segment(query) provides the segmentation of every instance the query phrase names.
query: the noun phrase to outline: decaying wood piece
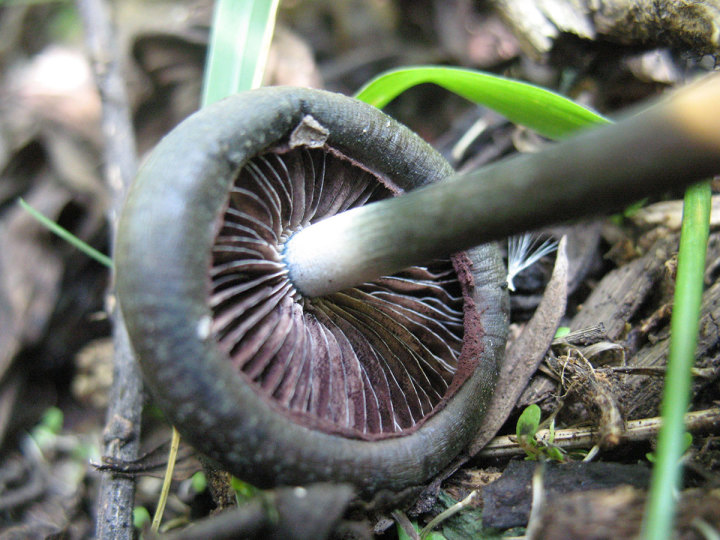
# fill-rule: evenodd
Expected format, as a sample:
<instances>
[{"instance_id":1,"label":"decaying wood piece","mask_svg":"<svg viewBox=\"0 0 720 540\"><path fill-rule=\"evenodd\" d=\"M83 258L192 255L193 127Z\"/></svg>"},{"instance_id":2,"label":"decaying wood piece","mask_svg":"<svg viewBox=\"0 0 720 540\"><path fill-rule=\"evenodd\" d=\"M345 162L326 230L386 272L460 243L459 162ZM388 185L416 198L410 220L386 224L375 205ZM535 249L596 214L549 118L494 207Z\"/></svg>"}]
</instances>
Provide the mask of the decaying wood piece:
<instances>
[{"instance_id":1,"label":"decaying wood piece","mask_svg":"<svg viewBox=\"0 0 720 540\"><path fill-rule=\"evenodd\" d=\"M662 277L665 263L677 247L677 235L659 239L646 255L608 273L593 291L589 298L583 303L582 308L573 319L570 325L571 330L577 330L601 323L604 325L607 338L614 341L620 339L628 323L653 291Z\"/></svg>"},{"instance_id":2,"label":"decaying wood piece","mask_svg":"<svg viewBox=\"0 0 720 540\"><path fill-rule=\"evenodd\" d=\"M549 462L544 464L541 473L546 502L556 499L562 499L573 493L609 489L617 486L628 485L638 488L646 488L650 478L650 468L640 464L629 465L616 463L590 462L577 462L562 464ZM530 485L540 465L529 461L512 461L503 473L502 477L483 489L483 526L501 529L526 525L532 505L537 504L531 492Z\"/></svg>"},{"instance_id":3,"label":"decaying wood piece","mask_svg":"<svg viewBox=\"0 0 720 540\"><path fill-rule=\"evenodd\" d=\"M645 227L663 226L675 230L679 230L682 222L682 217L683 201L679 200L673 200L671 201L664 201L649 205L640 209L632 214L629 218L636 226ZM720 225L720 195L714 195L711 199L711 212L710 227L714 228Z\"/></svg>"},{"instance_id":4,"label":"decaying wood piece","mask_svg":"<svg viewBox=\"0 0 720 540\"><path fill-rule=\"evenodd\" d=\"M592 538L636 538L640 534L646 499L645 492L629 486L622 486L614 489L572 493L562 497L553 497L548 503L543 512L537 538L556 539L587 537L588 531L592 531ZM680 495L677 507L678 520L673 533L667 536L674 538L708 538L706 531L716 532L720 525L717 509L720 499L716 492L702 489L685 490Z\"/></svg>"},{"instance_id":5,"label":"decaying wood piece","mask_svg":"<svg viewBox=\"0 0 720 540\"><path fill-rule=\"evenodd\" d=\"M703 294L695 367L706 370L700 373L710 374L710 378L695 378L693 382L692 395L696 394L699 390L706 386L720 375L720 357L715 349L720 339L720 329L717 322L720 318L720 282L714 284ZM624 408L628 418L637 418L655 414L659 405L663 387L656 376L640 374L625 376L622 383L622 394L625 398ZM669 349L670 337L667 331L661 341L644 346L633 358L631 364L639 368L656 367L665 367Z\"/></svg>"},{"instance_id":6,"label":"decaying wood piece","mask_svg":"<svg viewBox=\"0 0 720 540\"><path fill-rule=\"evenodd\" d=\"M550 51L556 39L563 33L570 33L584 39L606 38L623 44L658 46L670 46L703 54L716 54L720 49L720 3L716 0L697 2L685 0L550 0L495 0L496 8L513 29L529 55L539 57Z\"/></svg>"},{"instance_id":7,"label":"decaying wood piece","mask_svg":"<svg viewBox=\"0 0 720 540\"><path fill-rule=\"evenodd\" d=\"M677 247L677 236L659 239L645 255L606 274L583 304L581 309L574 317L569 326L575 332L603 325L603 340L619 341L627 329L628 324L655 289L662 278L665 263ZM518 406L523 407L531 403L538 403L554 396L558 383L543 376L538 376L530 384L518 401Z\"/></svg>"},{"instance_id":8,"label":"decaying wood piece","mask_svg":"<svg viewBox=\"0 0 720 540\"><path fill-rule=\"evenodd\" d=\"M495 6L499 13L513 29L525 51L532 56L538 57L550 51L556 38L563 32L570 32L584 38L591 39L595 38L595 32L591 22L587 16L587 10L580 1L546 0L539 2L531 0L495 0Z\"/></svg>"},{"instance_id":9,"label":"decaying wood piece","mask_svg":"<svg viewBox=\"0 0 720 540\"><path fill-rule=\"evenodd\" d=\"M720 3L716 0L706 0L702 2L687 0L605 0L598 2L587 1L588 10L591 14L596 31L600 35L607 36L626 44L648 44L683 48L702 53L717 53L720 47Z\"/></svg>"}]
</instances>

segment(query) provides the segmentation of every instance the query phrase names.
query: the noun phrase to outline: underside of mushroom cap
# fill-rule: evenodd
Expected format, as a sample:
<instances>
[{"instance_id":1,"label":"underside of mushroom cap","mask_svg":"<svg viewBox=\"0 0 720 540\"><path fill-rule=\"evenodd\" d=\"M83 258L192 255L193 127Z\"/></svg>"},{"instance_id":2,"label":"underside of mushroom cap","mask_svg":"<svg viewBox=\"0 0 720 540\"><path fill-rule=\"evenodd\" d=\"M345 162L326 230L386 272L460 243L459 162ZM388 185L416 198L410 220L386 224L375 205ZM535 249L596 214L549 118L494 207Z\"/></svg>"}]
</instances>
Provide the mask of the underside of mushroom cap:
<instances>
[{"instance_id":1,"label":"underside of mushroom cap","mask_svg":"<svg viewBox=\"0 0 720 540\"><path fill-rule=\"evenodd\" d=\"M353 162L336 149L299 147L277 147L249 160L232 185L213 250L212 289L209 302L213 310L212 332L232 363L264 399L297 422L322 431L370 440L413 432L451 397L480 360L482 351L463 346L463 333L483 333L476 319L464 317L463 306L473 285L460 281L450 259L407 269L403 273L320 298L304 298L295 290L282 257L284 241L300 229L342 211L400 193L400 187ZM457 255L456 264L468 264L465 255Z\"/></svg>"},{"instance_id":2,"label":"underside of mushroom cap","mask_svg":"<svg viewBox=\"0 0 720 540\"><path fill-rule=\"evenodd\" d=\"M116 254L117 289L128 331L154 398L187 440L239 476L260 486L306 483L323 480L354 483L365 496L381 489L399 490L425 482L460 452L476 429L491 393L504 349L507 326L507 297L503 264L495 246L485 246L325 297L305 299L292 285L282 256L284 243L296 231L330 215L442 179L453 170L428 144L377 110L347 97L306 89L270 88L235 96L206 108L184 122L159 144L141 170L123 212Z\"/></svg>"}]
</instances>

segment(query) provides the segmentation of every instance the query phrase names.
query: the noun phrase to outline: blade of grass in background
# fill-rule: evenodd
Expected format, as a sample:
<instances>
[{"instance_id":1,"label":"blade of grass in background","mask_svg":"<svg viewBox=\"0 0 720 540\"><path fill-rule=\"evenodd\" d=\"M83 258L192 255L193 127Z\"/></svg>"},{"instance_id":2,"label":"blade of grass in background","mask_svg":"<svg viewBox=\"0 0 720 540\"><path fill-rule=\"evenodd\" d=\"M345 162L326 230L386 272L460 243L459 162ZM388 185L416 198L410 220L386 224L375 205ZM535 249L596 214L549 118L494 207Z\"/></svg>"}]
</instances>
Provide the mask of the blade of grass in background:
<instances>
[{"instance_id":1,"label":"blade of grass in background","mask_svg":"<svg viewBox=\"0 0 720 540\"><path fill-rule=\"evenodd\" d=\"M661 408L663 423L658 439L657 459L654 468L643 532L644 539L661 540L672 536L675 502L675 492L679 488L682 475L681 456L684 450L683 441L685 429L684 416L689 403L691 382L691 370L694 364L702 297L711 204L711 185L707 182L693 186L686 191L678 259L676 286L671 323L671 340Z\"/></svg>"},{"instance_id":2,"label":"blade of grass in background","mask_svg":"<svg viewBox=\"0 0 720 540\"><path fill-rule=\"evenodd\" d=\"M707 182L688 189L685 196L684 212L671 329L671 340L662 406L663 427L659 436L657 456L643 529L643 536L648 539L658 540L670 537L673 524L675 503L674 494L680 483L682 469L680 461L684 446L684 414L689 404L691 377L697 340L711 202L711 190ZM458 68L434 67L417 67L387 72L370 81L356 94L357 98L382 108L405 90L422 83L433 83L475 102L493 109L514 122L527 126L550 138L566 137L582 127L608 122L608 120L555 93L527 84L484 73Z\"/></svg>"},{"instance_id":3,"label":"blade of grass in background","mask_svg":"<svg viewBox=\"0 0 720 540\"><path fill-rule=\"evenodd\" d=\"M18 202L22 208L26 211L37 221L53 233L101 264L109 268L113 268L113 263L111 259L94 248L81 240L70 232L42 214L30 205L22 198L18 198Z\"/></svg>"},{"instance_id":4,"label":"blade of grass in background","mask_svg":"<svg viewBox=\"0 0 720 540\"><path fill-rule=\"evenodd\" d=\"M259 87L261 84L274 27L279 0L218 0L215 7L203 85L202 107L235 93Z\"/></svg>"},{"instance_id":5,"label":"blade of grass in background","mask_svg":"<svg viewBox=\"0 0 720 540\"><path fill-rule=\"evenodd\" d=\"M608 119L554 92L526 83L482 72L460 68L428 66L420 66L389 71L373 79L357 92L355 97L377 107L382 108L404 91L419 84L428 83L436 84L469 100L493 109L513 122L528 127L549 138L556 139L565 137L581 128L597 124L609 123Z\"/></svg>"}]
</instances>

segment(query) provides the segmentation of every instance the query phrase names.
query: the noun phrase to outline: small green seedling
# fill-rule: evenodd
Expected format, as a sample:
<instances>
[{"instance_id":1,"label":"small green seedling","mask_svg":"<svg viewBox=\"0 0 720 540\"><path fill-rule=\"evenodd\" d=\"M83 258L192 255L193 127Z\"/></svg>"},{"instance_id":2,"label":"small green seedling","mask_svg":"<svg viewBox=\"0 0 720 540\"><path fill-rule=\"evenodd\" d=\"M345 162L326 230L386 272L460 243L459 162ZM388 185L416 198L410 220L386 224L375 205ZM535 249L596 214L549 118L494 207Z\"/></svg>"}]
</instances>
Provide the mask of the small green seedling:
<instances>
[{"instance_id":1,"label":"small green seedling","mask_svg":"<svg viewBox=\"0 0 720 540\"><path fill-rule=\"evenodd\" d=\"M538 429L541 415L541 410L536 404L532 404L525 409L519 418L516 425L517 444L525 451L527 455L526 459L533 460L538 458L540 454L539 446L535 436Z\"/></svg>"},{"instance_id":2,"label":"small green seedling","mask_svg":"<svg viewBox=\"0 0 720 540\"><path fill-rule=\"evenodd\" d=\"M411 540L411 538L405 530L399 525L396 526L397 530L398 540ZM438 532L430 532L425 538L425 540L446 540L446 537L442 534ZM415 531L419 534L421 530L417 522L413 521L412 524Z\"/></svg>"},{"instance_id":3,"label":"small green seedling","mask_svg":"<svg viewBox=\"0 0 720 540\"><path fill-rule=\"evenodd\" d=\"M541 411L538 405L532 404L525 409L519 418L516 425L516 434L518 445L527 453L525 460L544 460L548 459L553 461L564 462L566 459L564 452L558 447L553 444L554 436L554 429L551 428L550 435L550 442L546 443L540 442L535 438L540 425Z\"/></svg>"},{"instance_id":4,"label":"small green seedling","mask_svg":"<svg viewBox=\"0 0 720 540\"><path fill-rule=\"evenodd\" d=\"M133 524L136 529L141 530L147 526L151 521L151 517L149 511L143 506L136 506L133 510Z\"/></svg>"},{"instance_id":5,"label":"small green seedling","mask_svg":"<svg viewBox=\"0 0 720 540\"><path fill-rule=\"evenodd\" d=\"M557 330L555 335L554 338L557 339L567 336L570 332L571 331L570 327L564 326L560 326Z\"/></svg>"},{"instance_id":6,"label":"small green seedling","mask_svg":"<svg viewBox=\"0 0 720 540\"><path fill-rule=\"evenodd\" d=\"M203 493L207 487L207 480L205 475L203 471L197 471L191 478L191 487L195 493Z\"/></svg>"},{"instance_id":7,"label":"small green seedling","mask_svg":"<svg viewBox=\"0 0 720 540\"><path fill-rule=\"evenodd\" d=\"M231 480L231 486L235 492L237 497L238 501L243 501L250 500L259 493L259 490L250 484L243 481L234 476L233 476Z\"/></svg>"},{"instance_id":8,"label":"small green seedling","mask_svg":"<svg viewBox=\"0 0 720 540\"><path fill-rule=\"evenodd\" d=\"M44 451L51 447L62 429L64 418L63 412L58 407L50 407L44 412L40 421L30 432L32 438L40 449Z\"/></svg>"}]
</instances>

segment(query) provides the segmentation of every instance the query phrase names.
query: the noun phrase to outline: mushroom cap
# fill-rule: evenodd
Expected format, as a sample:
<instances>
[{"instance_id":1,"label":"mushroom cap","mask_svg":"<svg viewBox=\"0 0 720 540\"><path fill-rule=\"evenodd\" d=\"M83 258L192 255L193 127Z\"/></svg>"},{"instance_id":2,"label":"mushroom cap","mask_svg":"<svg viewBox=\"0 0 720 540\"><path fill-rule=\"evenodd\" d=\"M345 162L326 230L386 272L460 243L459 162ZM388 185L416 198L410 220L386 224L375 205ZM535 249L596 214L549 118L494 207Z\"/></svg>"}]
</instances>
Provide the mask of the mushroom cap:
<instances>
[{"instance_id":1,"label":"mushroom cap","mask_svg":"<svg viewBox=\"0 0 720 540\"><path fill-rule=\"evenodd\" d=\"M504 350L507 328L507 297L504 266L495 245L487 245L321 298L305 298L292 286L283 257L284 241L299 229L338 212L446 178L453 171L440 155L413 133L378 110L351 98L318 90L276 87L252 91L225 99L192 115L161 141L141 169L122 214L115 257L117 292L128 331L147 383L157 403L188 441L238 476L261 487L328 481L353 483L366 497L382 489L397 491L426 482L453 459L475 433L491 395Z\"/></svg>"}]
</instances>

